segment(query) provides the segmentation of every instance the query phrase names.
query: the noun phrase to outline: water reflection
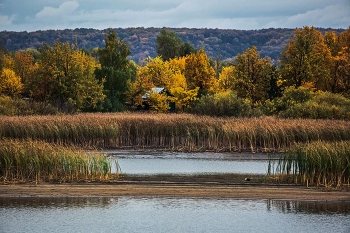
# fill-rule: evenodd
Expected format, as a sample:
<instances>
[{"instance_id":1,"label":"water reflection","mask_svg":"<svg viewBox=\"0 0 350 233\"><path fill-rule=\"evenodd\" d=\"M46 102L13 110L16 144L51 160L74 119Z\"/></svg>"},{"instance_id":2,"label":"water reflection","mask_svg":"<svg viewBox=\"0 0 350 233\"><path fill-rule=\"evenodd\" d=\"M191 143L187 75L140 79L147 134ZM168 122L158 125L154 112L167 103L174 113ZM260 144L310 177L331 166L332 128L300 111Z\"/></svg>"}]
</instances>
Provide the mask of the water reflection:
<instances>
[{"instance_id":1,"label":"water reflection","mask_svg":"<svg viewBox=\"0 0 350 233\"><path fill-rule=\"evenodd\" d=\"M291 201L281 200L245 200L224 198L220 199L206 198L191 198L121 197L117 198L103 197L32 198L0 198L0 232L124 232L350 232L350 202Z\"/></svg>"},{"instance_id":2,"label":"water reflection","mask_svg":"<svg viewBox=\"0 0 350 233\"><path fill-rule=\"evenodd\" d=\"M87 207L102 208L109 206L107 205L117 204L118 198L93 197L16 197L12 198L0 198L0 208L32 208L36 209L57 208L83 208Z\"/></svg>"},{"instance_id":3,"label":"water reflection","mask_svg":"<svg viewBox=\"0 0 350 233\"><path fill-rule=\"evenodd\" d=\"M343 202L311 201L298 201L278 200L266 200L266 206L268 211L271 211L271 209L277 210L283 213L296 213L317 214L341 214L346 215L350 214L350 202Z\"/></svg>"},{"instance_id":4,"label":"water reflection","mask_svg":"<svg viewBox=\"0 0 350 233\"><path fill-rule=\"evenodd\" d=\"M238 153L233 154L225 153L187 153L151 152L135 153L115 151L107 153L110 157L112 161L117 160L121 171L126 174L148 175L165 174L191 174L216 173L225 174L229 173L250 174L266 174L268 166L268 154L260 154ZM113 162L112 172L115 172L117 168Z\"/></svg>"}]
</instances>

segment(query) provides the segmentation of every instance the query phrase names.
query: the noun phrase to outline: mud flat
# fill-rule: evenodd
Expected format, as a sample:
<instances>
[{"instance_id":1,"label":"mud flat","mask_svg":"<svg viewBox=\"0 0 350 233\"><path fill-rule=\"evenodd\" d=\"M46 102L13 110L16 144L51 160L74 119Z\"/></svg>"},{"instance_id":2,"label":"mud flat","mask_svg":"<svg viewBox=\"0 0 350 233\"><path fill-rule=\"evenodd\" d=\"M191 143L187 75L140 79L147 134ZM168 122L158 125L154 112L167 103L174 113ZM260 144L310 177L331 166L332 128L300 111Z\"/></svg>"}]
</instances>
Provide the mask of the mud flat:
<instances>
[{"instance_id":1,"label":"mud flat","mask_svg":"<svg viewBox=\"0 0 350 233\"><path fill-rule=\"evenodd\" d=\"M90 196L159 196L186 197L220 197L250 199L280 199L303 200L338 201L350 201L350 192L345 190L341 191L337 190L330 191L319 188L307 188L303 186L263 184L236 184L200 183L195 183L155 182L126 181L128 182L120 182L112 184L52 184L42 183L37 185L31 184L16 184L0 185L0 197L48 197L79 196L83 197Z\"/></svg>"}]
</instances>

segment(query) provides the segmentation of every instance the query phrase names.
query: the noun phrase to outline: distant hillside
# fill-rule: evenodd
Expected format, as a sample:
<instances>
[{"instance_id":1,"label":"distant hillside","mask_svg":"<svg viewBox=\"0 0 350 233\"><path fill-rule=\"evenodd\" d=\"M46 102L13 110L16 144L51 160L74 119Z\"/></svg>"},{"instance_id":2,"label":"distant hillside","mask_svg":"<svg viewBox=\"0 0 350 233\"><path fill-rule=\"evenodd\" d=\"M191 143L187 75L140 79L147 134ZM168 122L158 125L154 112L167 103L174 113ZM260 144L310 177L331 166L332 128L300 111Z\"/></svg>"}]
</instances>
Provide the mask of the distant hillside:
<instances>
[{"instance_id":1,"label":"distant hillside","mask_svg":"<svg viewBox=\"0 0 350 233\"><path fill-rule=\"evenodd\" d=\"M273 29L275 28L256 30L238 30L206 29L174 28L167 28L170 30L175 31L180 38L185 42L189 42L197 48L203 47L208 55L213 59L220 57L221 60L232 59L238 54L255 45L262 56L268 56L277 61L280 52L288 42L293 35L295 29ZM1 31L0 36L3 45L10 51L19 50L29 48L39 48L44 41L50 44L57 39L63 42L68 41L71 43L77 42L80 48L90 49L97 47L104 47L104 33L108 30L82 29L71 30L67 29L65 30L50 30L30 32L17 32ZM121 38L130 45L131 57L137 63L149 56L156 57L156 39L162 28L129 28L125 29L117 28L116 31ZM326 29L318 28L319 31L324 32L328 30L332 30L339 33L345 30L341 29Z\"/></svg>"}]
</instances>

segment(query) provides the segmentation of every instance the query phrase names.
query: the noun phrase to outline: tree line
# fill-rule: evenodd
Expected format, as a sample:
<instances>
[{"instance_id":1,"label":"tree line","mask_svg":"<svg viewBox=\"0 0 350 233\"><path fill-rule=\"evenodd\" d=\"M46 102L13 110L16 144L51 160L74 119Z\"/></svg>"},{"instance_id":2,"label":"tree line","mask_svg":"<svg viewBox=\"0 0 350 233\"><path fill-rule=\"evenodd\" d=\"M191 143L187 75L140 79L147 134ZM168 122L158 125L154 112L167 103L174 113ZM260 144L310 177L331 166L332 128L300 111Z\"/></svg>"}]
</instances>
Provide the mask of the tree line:
<instances>
[{"instance_id":1,"label":"tree line","mask_svg":"<svg viewBox=\"0 0 350 233\"><path fill-rule=\"evenodd\" d=\"M301 117L350 119L350 105L349 101L350 91L350 28L340 33L331 30L323 33L313 27L306 26L294 31L294 35L283 49L277 63L268 57L262 57L255 46L250 47L230 61L213 60L208 57L204 48L195 49L191 43L185 42L173 31L163 28L157 37L156 57L148 57L143 64L137 64L129 59L131 53L128 44L117 36L116 30L109 29L105 36L105 47L94 50L79 49L77 45L57 40L51 46L45 43L37 50L31 49L8 52L3 47L0 51L0 90L3 106L21 98L27 98L27 102L44 103L63 112L75 111L82 112L112 112L130 110L140 110L146 100L153 112L167 112L170 108L169 102L175 103L176 112L185 112L218 116L243 116L276 115L288 117ZM164 88L165 92L151 91L156 87ZM22 112L17 110L18 115Z\"/></svg>"}]
</instances>

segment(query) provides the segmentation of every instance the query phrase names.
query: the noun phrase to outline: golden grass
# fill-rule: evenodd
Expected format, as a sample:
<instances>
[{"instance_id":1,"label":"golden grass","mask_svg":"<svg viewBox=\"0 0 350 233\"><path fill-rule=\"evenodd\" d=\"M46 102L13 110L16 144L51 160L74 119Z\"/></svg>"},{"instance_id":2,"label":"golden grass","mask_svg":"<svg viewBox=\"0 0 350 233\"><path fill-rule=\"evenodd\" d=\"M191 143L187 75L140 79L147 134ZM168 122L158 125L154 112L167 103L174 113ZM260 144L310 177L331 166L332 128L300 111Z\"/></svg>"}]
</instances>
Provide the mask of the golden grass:
<instances>
[{"instance_id":1,"label":"golden grass","mask_svg":"<svg viewBox=\"0 0 350 233\"><path fill-rule=\"evenodd\" d=\"M350 186L350 141L342 141L332 142L316 141L306 144L300 145L281 157L276 164L272 165L272 162L270 161L268 174L280 181L285 182L287 181L292 182L305 184L307 186L322 186L328 188L335 187L340 188L344 185Z\"/></svg>"},{"instance_id":2,"label":"golden grass","mask_svg":"<svg viewBox=\"0 0 350 233\"><path fill-rule=\"evenodd\" d=\"M76 148L60 146L38 141L34 141L0 140L0 181L5 182L22 182L35 181L36 183L41 181L54 182L95 181L107 181L116 178L118 174L111 174L111 163L107 157L99 153L88 153Z\"/></svg>"},{"instance_id":3,"label":"golden grass","mask_svg":"<svg viewBox=\"0 0 350 233\"><path fill-rule=\"evenodd\" d=\"M298 143L308 143L319 140L330 141L350 140L350 122L346 121L332 120L288 119L280 119L272 117L250 118L220 118L182 114L154 114L128 113L106 114L98 113L96 114L83 114L59 116L48 116L0 117L0 139L39 140L60 145L74 145L89 148L154 148L177 151L249 151L254 152L263 151L286 151Z\"/></svg>"}]
</instances>

